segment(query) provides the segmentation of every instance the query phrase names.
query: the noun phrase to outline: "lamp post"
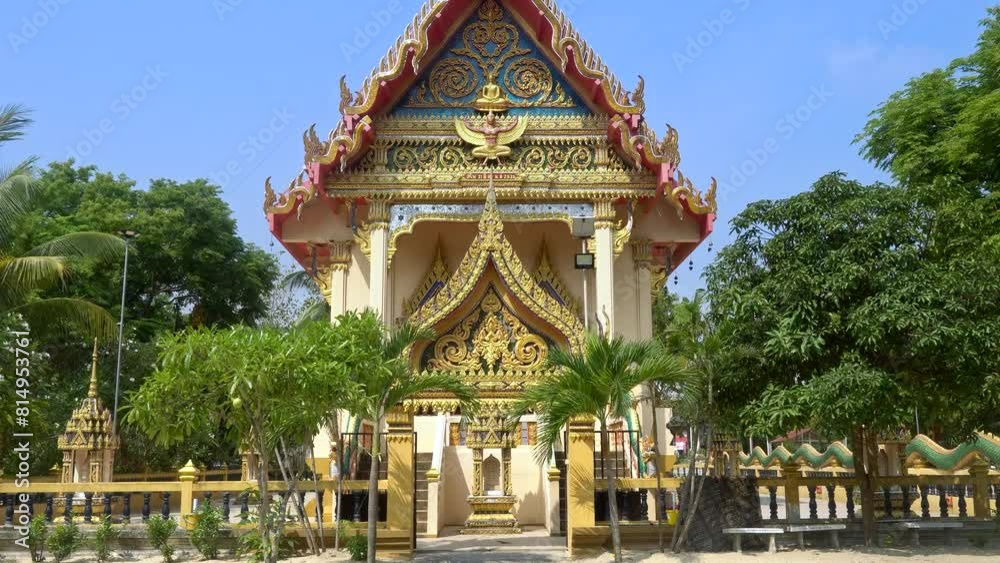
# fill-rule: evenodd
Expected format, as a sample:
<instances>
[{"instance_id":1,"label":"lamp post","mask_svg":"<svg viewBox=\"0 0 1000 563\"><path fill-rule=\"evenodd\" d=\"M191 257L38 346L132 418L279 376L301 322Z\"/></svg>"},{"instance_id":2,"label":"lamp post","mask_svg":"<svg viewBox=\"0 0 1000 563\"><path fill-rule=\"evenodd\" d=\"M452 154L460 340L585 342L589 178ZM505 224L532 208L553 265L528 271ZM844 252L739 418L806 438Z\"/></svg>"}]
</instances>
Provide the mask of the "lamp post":
<instances>
[{"instance_id":1,"label":"lamp post","mask_svg":"<svg viewBox=\"0 0 1000 563\"><path fill-rule=\"evenodd\" d=\"M127 281L129 248L130 241L138 235L137 231L126 229L117 231L117 234L124 239L125 245L121 300L116 371L115 378L115 391L114 398L112 431L117 433L117 422L120 381L122 358L122 351L124 320Z\"/></svg>"}]
</instances>

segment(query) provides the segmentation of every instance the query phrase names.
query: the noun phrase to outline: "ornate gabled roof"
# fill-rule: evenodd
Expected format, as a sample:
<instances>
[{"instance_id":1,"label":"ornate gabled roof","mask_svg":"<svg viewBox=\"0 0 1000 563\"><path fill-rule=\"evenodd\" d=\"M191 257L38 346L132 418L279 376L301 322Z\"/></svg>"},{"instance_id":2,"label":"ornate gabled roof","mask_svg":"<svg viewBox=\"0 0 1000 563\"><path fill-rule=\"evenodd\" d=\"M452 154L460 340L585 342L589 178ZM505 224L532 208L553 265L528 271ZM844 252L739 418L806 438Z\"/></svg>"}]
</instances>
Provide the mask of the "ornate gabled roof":
<instances>
[{"instance_id":1,"label":"ornate gabled roof","mask_svg":"<svg viewBox=\"0 0 1000 563\"><path fill-rule=\"evenodd\" d=\"M399 88L399 81L416 78L427 61L434 57L455 26L465 20L480 3L474 0L427 0L413 20L366 79L358 91L352 94L344 79L341 83L341 112L346 116L376 115L393 103L404 88ZM582 88L585 82L592 94L589 102L607 114L623 114L640 115L645 111L644 94L644 81L640 75L636 88L629 91L574 28L567 16L559 9L554 0L512 0L503 3L526 29L534 33L539 43L546 44L548 54L557 59L565 73L579 82Z\"/></svg>"},{"instance_id":2,"label":"ornate gabled roof","mask_svg":"<svg viewBox=\"0 0 1000 563\"><path fill-rule=\"evenodd\" d=\"M409 318L421 327L432 328L458 308L476 288L476 283L491 265L514 296L532 313L553 327L565 336L572 348L577 350L581 345L585 330L578 316L538 283L533 275L526 269L503 232L503 220L497 204L495 192L491 181L483 213L480 220L477 234L457 269L442 287L424 300Z\"/></svg>"},{"instance_id":3,"label":"ornate gabled roof","mask_svg":"<svg viewBox=\"0 0 1000 563\"><path fill-rule=\"evenodd\" d=\"M64 432L58 439L58 449L63 450L113 450L118 448L119 440L113 429L112 416L110 410L105 407L98 395L97 376L97 342L95 338L93 351L90 381L87 396L73 412Z\"/></svg>"},{"instance_id":4,"label":"ornate gabled roof","mask_svg":"<svg viewBox=\"0 0 1000 563\"><path fill-rule=\"evenodd\" d=\"M264 207L272 232L281 240L282 224L313 200L322 200L337 214L337 202L363 202L376 194L391 193L393 199L482 200L485 177L501 167L497 187L502 198L646 200L662 197L676 208L680 216L695 220L704 239L711 231L716 209L714 180L705 195L679 173L678 133L669 126L661 139L645 121L645 83L641 76L629 91L574 28L553 0L428 0L357 91L352 91L345 77L341 82L340 120L324 141L312 127L304 133L305 169L280 195L266 181ZM457 132L455 116L469 117L482 132L482 113L490 106L502 113L511 108L498 122L518 126L525 132L502 167L481 158L470 158ZM698 244L685 242L675 252L675 265ZM306 253L294 243L285 245L301 263ZM487 87L504 89L505 100L486 96ZM516 52L498 54L498 40ZM444 104L435 87L453 93Z\"/></svg>"}]
</instances>

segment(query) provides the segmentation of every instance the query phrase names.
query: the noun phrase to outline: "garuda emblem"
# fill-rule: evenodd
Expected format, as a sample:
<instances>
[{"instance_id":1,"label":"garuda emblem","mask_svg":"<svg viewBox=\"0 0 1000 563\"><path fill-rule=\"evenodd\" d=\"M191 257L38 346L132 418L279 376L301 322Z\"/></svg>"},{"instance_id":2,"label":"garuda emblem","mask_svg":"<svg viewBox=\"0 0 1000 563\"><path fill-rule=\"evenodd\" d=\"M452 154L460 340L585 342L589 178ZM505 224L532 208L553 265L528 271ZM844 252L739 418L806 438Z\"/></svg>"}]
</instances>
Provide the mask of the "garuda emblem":
<instances>
[{"instance_id":1,"label":"garuda emblem","mask_svg":"<svg viewBox=\"0 0 1000 563\"><path fill-rule=\"evenodd\" d=\"M499 159L512 155L512 150L509 145L521 138L525 133L528 123L526 117L515 117L512 122L501 126L495 113L491 111L486 114L484 125L476 126L470 119L455 118L455 124L458 135L466 142L476 146L472 152L473 157L484 158L484 164L492 161L499 162Z\"/></svg>"}]
</instances>

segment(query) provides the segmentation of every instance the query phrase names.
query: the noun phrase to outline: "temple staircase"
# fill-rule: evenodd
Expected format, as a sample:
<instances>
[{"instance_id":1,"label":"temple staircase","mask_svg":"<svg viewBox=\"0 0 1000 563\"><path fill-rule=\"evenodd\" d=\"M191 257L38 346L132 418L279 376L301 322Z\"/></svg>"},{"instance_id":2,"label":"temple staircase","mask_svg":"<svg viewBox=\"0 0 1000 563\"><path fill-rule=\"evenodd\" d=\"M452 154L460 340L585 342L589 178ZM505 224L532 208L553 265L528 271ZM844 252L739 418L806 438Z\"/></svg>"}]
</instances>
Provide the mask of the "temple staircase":
<instances>
[{"instance_id":1,"label":"temple staircase","mask_svg":"<svg viewBox=\"0 0 1000 563\"><path fill-rule=\"evenodd\" d=\"M417 536L426 536L428 529L428 490L427 471L431 468L433 456L433 453L417 453L415 461L416 472L415 491L416 515Z\"/></svg>"}]
</instances>

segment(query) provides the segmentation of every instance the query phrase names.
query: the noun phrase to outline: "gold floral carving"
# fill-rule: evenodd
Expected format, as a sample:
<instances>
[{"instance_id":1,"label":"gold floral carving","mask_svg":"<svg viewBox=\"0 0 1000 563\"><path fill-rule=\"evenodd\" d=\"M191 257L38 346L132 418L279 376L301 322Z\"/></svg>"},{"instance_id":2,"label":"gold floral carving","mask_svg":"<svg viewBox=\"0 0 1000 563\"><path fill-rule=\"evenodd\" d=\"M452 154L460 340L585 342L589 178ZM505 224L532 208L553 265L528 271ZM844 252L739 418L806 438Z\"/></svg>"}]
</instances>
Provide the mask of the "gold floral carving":
<instances>
[{"instance_id":1,"label":"gold floral carving","mask_svg":"<svg viewBox=\"0 0 1000 563\"><path fill-rule=\"evenodd\" d=\"M544 339L530 332L519 319L505 309L495 291L491 288L476 310L464 320L450 333L438 339L434 346L434 355L427 367L432 370L443 370L469 372L484 371L487 377L493 377L499 370L536 371L544 365L548 354L548 346Z\"/></svg>"},{"instance_id":2,"label":"gold floral carving","mask_svg":"<svg viewBox=\"0 0 1000 563\"><path fill-rule=\"evenodd\" d=\"M666 283L668 275L667 271L665 267L658 267L652 270L651 277L651 293L654 298L660 295Z\"/></svg>"},{"instance_id":3,"label":"gold floral carving","mask_svg":"<svg viewBox=\"0 0 1000 563\"><path fill-rule=\"evenodd\" d=\"M461 36L462 46L450 50L447 56L438 62L431 71L427 80L420 82L404 105L408 107L468 107L467 98L479 89L486 93L500 91L497 85L501 80L500 71L509 60L502 82L517 99L511 100L498 100L495 94L487 104L476 104L477 108L502 110L508 107L574 107L574 101L555 80L548 65L536 58L528 57L530 50L520 48L521 32L517 26L503 21L504 11L495 0L486 0L479 7L476 20L467 26Z\"/></svg>"}]
</instances>

